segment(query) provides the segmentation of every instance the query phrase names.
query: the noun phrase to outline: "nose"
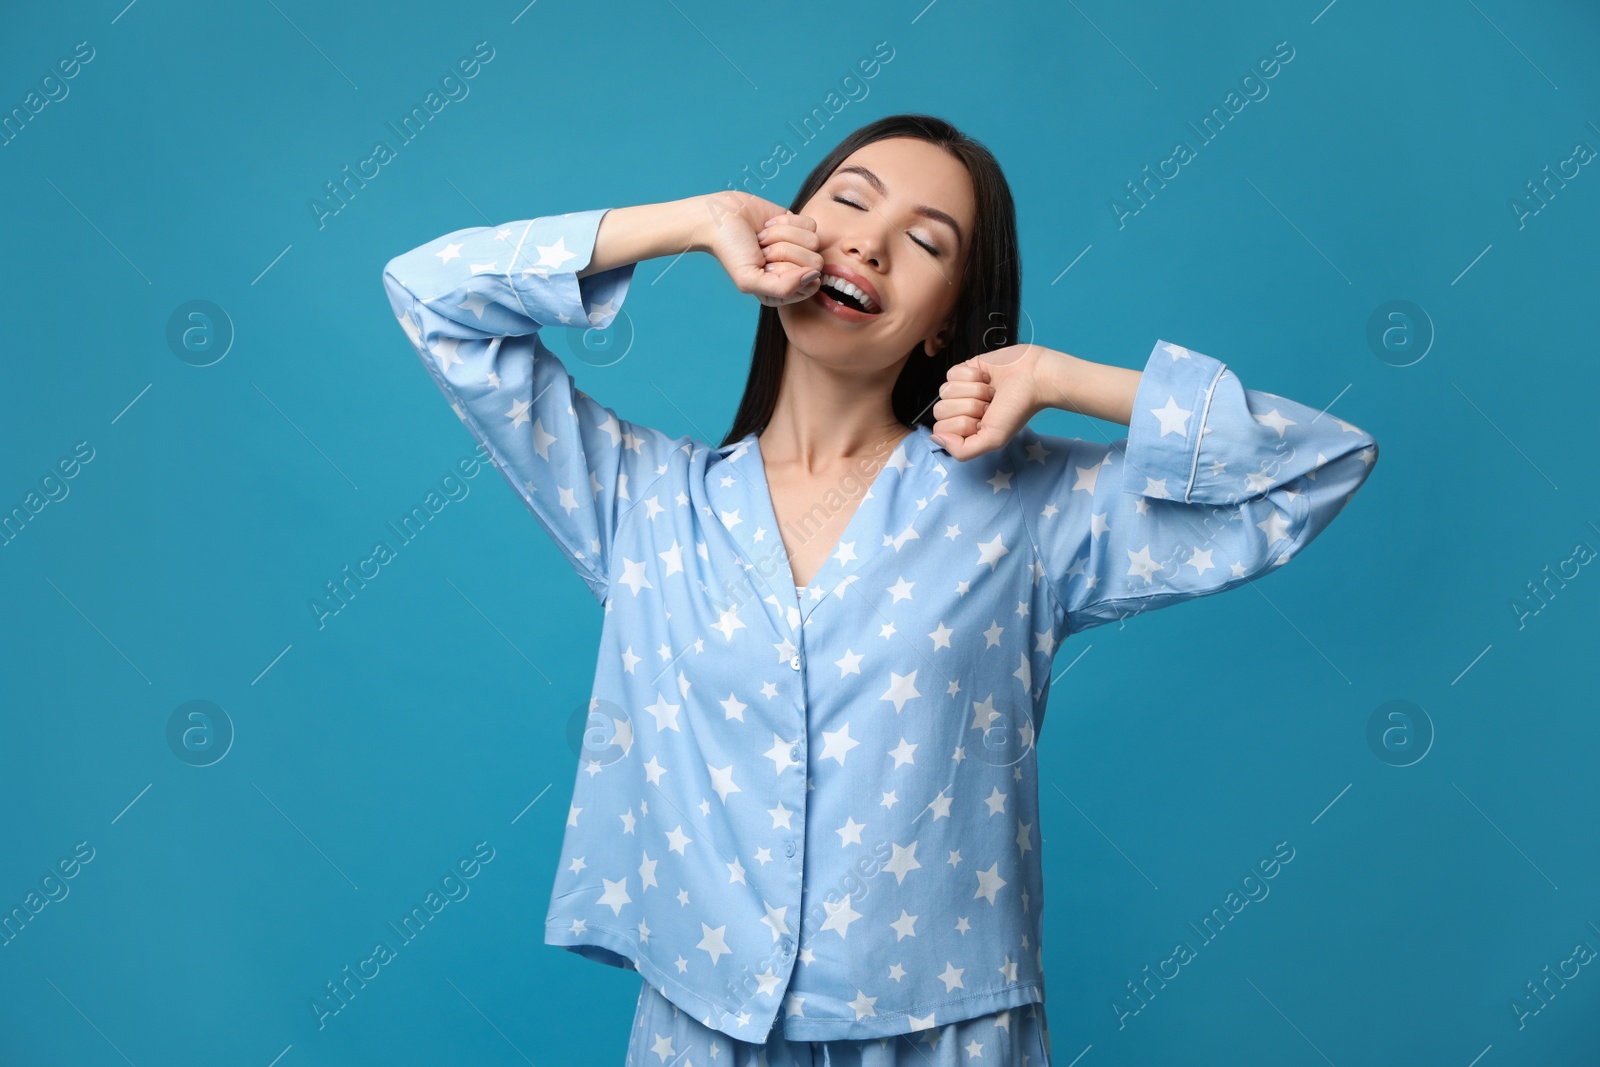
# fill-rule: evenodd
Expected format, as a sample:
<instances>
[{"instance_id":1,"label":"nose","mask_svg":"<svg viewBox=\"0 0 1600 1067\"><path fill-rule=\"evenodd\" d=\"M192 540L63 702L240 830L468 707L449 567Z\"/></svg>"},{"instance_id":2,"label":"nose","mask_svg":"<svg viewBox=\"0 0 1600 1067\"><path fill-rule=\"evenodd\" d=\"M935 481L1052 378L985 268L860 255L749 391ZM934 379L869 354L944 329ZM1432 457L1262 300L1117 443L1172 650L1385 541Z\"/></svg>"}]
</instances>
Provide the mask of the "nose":
<instances>
[{"instance_id":1,"label":"nose","mask_svg":"<svg viewBox=\"0 0 1600 1067\"><path fill-rule=\"evenodd\" d=\"M842 250L877 269L882 269L886 242L882 226L876 225L873 220L863 219L852 233L847 235L841 243Z\"/></svg>"}]
</instances>

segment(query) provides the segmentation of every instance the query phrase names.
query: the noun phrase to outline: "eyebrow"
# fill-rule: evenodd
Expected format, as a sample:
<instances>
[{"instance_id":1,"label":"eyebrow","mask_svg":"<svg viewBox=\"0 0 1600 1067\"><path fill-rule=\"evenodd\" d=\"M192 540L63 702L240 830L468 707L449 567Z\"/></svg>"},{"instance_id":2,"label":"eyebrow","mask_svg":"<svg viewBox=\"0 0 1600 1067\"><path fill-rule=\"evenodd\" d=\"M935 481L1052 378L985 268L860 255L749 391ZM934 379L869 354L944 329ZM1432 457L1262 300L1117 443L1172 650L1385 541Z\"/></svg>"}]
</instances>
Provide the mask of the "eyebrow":
<instances>
[{"instance_id":1,"label":"eyebrow","mask_svg":"<svg viewBox=\"0 0 1600 1067\"><path fill-rule=\"evenodd\" d=\"M959 244L964 243L964 238L961 228L955 219L945 212L931 206L919 204L912 209L915 213L924 217L944 223L954 231ZM854 164L845 164L836 169L835 174L852 173L860 175L881 195L887 195L887 189L881 179L866 167Z\"/></svg>"}]
</instances>

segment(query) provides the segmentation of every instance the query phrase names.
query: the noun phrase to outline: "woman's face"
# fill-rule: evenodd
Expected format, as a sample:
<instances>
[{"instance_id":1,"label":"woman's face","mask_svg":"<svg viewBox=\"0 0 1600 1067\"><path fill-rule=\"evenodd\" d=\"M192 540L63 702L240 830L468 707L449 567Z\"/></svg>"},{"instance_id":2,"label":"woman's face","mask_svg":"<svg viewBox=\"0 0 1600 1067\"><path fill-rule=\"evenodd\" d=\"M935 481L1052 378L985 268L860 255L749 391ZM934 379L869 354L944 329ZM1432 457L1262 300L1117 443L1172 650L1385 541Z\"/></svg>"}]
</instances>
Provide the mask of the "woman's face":
<instances>
[{"instance_id":1,"label":"woman's face","mask_svg":"<svg viewBox=\"0 0 1600 1067\"><path fill-rule=\"evenodd\" d=\"M896 137L870 143L850 155L798 212L815 220L823 264L823 285L814 297L777 308L790 344L808 357L842 370L880 371L897 366L917 344L930 355L948 339L938 337L956 303L975 219L975 199L969 174L961 162L941 148L916 138ZM828 282L837 271L873 301L866 313Z\"/></svg>"}]
</instances>

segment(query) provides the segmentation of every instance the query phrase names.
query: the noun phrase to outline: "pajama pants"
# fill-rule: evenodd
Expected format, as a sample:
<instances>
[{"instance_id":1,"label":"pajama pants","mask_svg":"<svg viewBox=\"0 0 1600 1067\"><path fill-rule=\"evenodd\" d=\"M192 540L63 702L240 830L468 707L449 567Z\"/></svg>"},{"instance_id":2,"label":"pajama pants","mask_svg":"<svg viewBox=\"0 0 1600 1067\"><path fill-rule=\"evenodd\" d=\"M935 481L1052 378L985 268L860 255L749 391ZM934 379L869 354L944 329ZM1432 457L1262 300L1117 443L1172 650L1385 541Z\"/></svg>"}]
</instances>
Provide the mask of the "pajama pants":
<instances>
[{"instance_id":1,"label":"pajama pants","mask_svg":"<svg viewBox=\"0 0 1600 1067\"><path fill-rule=\"evenodd\" d=\"M783 1038L781 1017L765 1044L745 1043L706 1027L673 1004L653 986L643 982L625 1060L626 1067L1049 1067L1048 1029L1043 1005L1032 1004L893 1037L815 1042L790 1041Z\"/></svg>"}]
</instances>

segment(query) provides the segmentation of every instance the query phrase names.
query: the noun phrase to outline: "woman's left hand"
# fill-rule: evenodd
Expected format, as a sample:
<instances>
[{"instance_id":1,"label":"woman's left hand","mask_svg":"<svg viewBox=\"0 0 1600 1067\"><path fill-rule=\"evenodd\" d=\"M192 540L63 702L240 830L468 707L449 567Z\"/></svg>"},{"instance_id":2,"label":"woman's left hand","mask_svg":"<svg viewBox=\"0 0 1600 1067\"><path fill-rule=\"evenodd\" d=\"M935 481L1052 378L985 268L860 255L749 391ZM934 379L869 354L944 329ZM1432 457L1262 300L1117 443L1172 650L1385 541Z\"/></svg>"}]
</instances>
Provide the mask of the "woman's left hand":
<instances>
[{"instance_id":1,"label":"woman's left hand","mask_svg":"<svg viewBox=\"0 0 1600 1067\"><path fill-rule=\"evenodd\" d=\"M950 368L933 411L936 421L931 430L940 444L958 460L966 460L1004 446L1037 412L1048 406L1040 386L1049 368L1049 360L1061 354L1035 344L1020 344L989 351Z\"/></svg>"}]
</instances>

